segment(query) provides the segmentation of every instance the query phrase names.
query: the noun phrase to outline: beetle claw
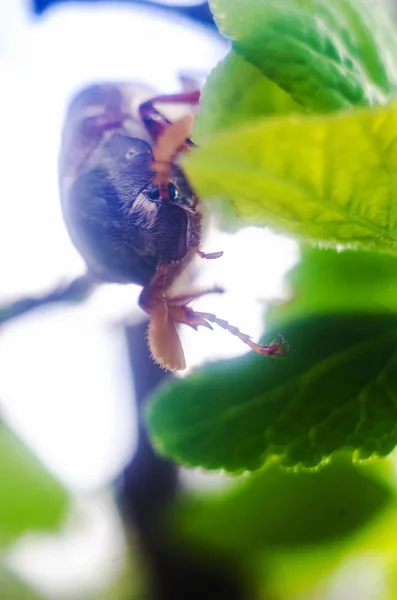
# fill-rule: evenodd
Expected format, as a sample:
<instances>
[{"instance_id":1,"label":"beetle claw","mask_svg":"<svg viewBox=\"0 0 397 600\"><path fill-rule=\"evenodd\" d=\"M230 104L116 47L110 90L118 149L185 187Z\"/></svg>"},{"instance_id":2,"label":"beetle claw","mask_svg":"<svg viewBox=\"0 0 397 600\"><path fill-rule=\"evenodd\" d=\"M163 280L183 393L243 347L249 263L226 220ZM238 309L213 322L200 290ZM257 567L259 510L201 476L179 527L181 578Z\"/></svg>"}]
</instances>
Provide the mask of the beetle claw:
<instances>
[{"instance_id":1,"label":"beetle claw","mask_svg":"<svg viewBox=\"0 0 397 600\"><path fill-rule=\"evenodd\" d=\"M289 346L284 344L284 340L280 341L273 341L268 345L263 345L250 341L246 343L257 353L266 356L271 356L282 355L286 354L289 350Z\"/></svg>"}]
</instances>

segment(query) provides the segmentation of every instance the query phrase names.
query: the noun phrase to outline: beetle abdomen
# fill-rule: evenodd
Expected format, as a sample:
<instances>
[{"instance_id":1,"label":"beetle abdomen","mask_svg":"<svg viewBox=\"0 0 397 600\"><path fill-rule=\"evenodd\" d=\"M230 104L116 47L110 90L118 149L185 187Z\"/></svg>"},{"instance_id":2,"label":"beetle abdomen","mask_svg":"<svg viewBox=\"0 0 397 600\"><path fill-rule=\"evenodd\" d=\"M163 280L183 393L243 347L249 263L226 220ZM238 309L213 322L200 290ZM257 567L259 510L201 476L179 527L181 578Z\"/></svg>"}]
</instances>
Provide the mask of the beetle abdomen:
<instances>
[{"instance_id":1,"label":"beetle abdomen","mask_svg":"<svg viewBox=\"0 0 397 600\"><path fill-rule=\"evenodd\" d=\"M103 280L145 285L149 282L156 269L156 261L154 257L144 256L139 252L140 242L139 229L133 229L128 221L126 207L122 206L122 201L116 188L109 178L107 172L98 168L94 168L80 175L70 190L68 211L69 229L70 234L76 246L92 272Z\"/></svg>"}]
</instances>

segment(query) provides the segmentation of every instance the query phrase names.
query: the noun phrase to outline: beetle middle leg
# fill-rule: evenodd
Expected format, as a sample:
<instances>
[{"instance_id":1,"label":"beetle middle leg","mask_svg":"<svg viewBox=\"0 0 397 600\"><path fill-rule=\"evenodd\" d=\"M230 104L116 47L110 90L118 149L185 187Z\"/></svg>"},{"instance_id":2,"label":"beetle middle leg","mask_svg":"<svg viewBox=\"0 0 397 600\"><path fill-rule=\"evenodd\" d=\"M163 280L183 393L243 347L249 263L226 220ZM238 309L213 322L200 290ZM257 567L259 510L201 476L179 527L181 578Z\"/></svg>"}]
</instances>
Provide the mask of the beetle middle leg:
<instances>
[{"instance_id":1,"label":"beetle middle leg","mask_svg":"<svg viewBox=\"0 0 397 600\"><path fill-rule=\"evenodd\" d=\"M199 291L177 296L167 296L166 292L168 285L168 265L160 265L151 283L142 291L139 302L141 307L150 315L150 321L148 333L149 346L156 361L162 366L171 370L181 370L185 368L184 354L176 328L176 324L185 324L196 330L201 326L213 329L212 324L216 324L235 336L257 353L266 356L281 355L286 353L288 349L285 345L282 337L277 341L273 341L268 345L264 345L253 342L250 336L242 332L235 326L211 313L196 311L188 306L191 301L209 293L219 293L223 291L219 288L214 288L209 290Z\"/></svg>"},{"instance_id":2,"label":"beetle middle leg","mask_svg":"<svg viewBox=\"0 0 397 600\"><path fill-rule=\"evenodd\" d=\"M173 277L168 275L170 268L165 263L158 267L155 275L152 280L142 291L139 298L139 304L142 309L150 315L155 309L159 302L165 301L168 307L187 305L192 301L208 294L220 294L224 293L224 289L218 286L207 289L194 291L189 293L172 296L168 296L166 291L172 282Z\"/></svg>"},{"instance_id":3,"label":"beetle middle leg","mask_svg":"<svg viewBox=\"0 0 397 600\"><path fill-rule=\"evenodd\" d=\"M237 337L244 343L248 345L252 350L259 354L267 356L282 355L288 351L288 347L285 346L283 337L279 336L279 341L273 341L268 345L263 345L252 341L250 336L240 331L237 327L232 325L227 321L219 318L212 313L196 311L192 309L185 304L176 305L168 304L169 315L174 323L179 323L188 325L194 329L197 330L200 325L212 329L211 323L215 324Z\"/></svg>"},{"instance_id":4,"label":"beetle middle leg","mask_svg":"<svg viewBox=\"0 0 397 600\"><path fill-rule=\"evenodd\" d=\"M154 105L157 103L197 105L199 101L200 95L200 91L191 91L178 94L160 95L150 99L142 103L139 108L140 117L145 126L146 129L151 136L155 143L157 140L172 123L172 122L163 115ZM193 143L187 140L187 143L192 145Z\"/></svg>"},{"instance_id":5,"label":"beetle middle leg","mask_svg":"<svg viewBox=\"0 0 397 600\"><path fill-rule=\"evenodd\" d=\"M170 307L175 306L187 305L194 300L210 294L224 294L224 289L220 287L216 286L215 287L203 290L199 290L194 292L176 296L166 297L168 306Z\"/></svg>"}]
</instances>

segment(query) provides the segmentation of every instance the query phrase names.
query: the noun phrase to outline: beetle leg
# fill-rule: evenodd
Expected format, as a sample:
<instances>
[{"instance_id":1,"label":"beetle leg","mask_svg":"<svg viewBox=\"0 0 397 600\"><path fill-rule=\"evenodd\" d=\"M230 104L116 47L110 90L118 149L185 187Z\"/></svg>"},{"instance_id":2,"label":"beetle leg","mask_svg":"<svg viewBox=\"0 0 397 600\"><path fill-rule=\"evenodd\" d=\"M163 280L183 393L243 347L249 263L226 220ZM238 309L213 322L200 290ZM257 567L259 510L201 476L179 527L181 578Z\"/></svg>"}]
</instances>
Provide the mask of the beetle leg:
<instances>
[{"instance_id":1,"label":"beetle leg","mask_svg":"<svg viewBox=\"0 0 397 600\"><path fill-rule=\"evenodd\" d=\"M285 345L283 337L280 335L278 341L273 341L268 345L264 345L253 342L250 336L241 332L237 327L230 324L225 320L220 319L215 315L211 313L195 311L186 305L175 305L168 303L168 307L169 317L176 323L183 323L197 330L200 325L212 329L211 323L216 324L237 337L244 343L257 353L265 356L282 355L286 353L289 349Z\"/></svg>"},{"instance_id":2,"label":"beetle leg","mask_svg":"<svg viewBox=\"0 0 397 600\"><path fill-rule=\"evenodd\" d=\"M177 324L185 324L197 330L200 325L212 329L212 323L217 325L239 338L244 343L257 353L265 356L280 355L286 353L288 349L285 345L282 337L268 345L263 345L253 342L249 336L243 333L236 327L210 313L196 311L187 306L189 302L208 293L220 293L224 290L216 288L173 297L166 297L166 290L169 284L169 266L160 264L151 283L142 290L139 300L139 304L150 316L148 335L149 346L155 360L162 366L171 370L181 370L185 368L184 354L176 327Z\"/></svg>"},{"instance_id":3,"label":"beetle leg","mask_svg":"<svg viewBox=\"0 0 397 600\"><path fill-rule=\"evenodd\" d=\"M166 127L163 132L158 138L152 149L152 152L154 161L151 166L155 174L153 182L159 184L160 190L160 196L163 201L168 201L168 184L171 174L171 167L176 155L180 152L189 150L190 148L187 144L188 137L190 134L192 126L192 118L189 116L185 116Z\"/></svg>"},{"instance_id":4,"label":"beetle leg","mask_svg":"<svg viewBox=\"0 0 397 600\"><path fill-rule=\"evenodd\" d=\"M157 268L155 275L152 280L142 291L139 298L139 305L150 317L148 332L148 341L150 350L155 361L164 368L171 370L183 370L186 365L183 351L175 323L169 316L169 312L167 300L165 296L165 290L169 282L168 279L169 274L167 265L163 264Z\"/></svg>"},{"instance_id":5,"label":"beetle leg","mask_svg":"<svg viewBox=\"0 0 397 600\"><path fill-rule=\"evenodd\" d=\"M200 95L200 91L194 91L192 92L188 92L176 94L160 95L146 101L139 106L139 113L141 118L147 131L152 137L155 143L159 137L171 123L154 105L158 103L180 104L197 105L199 101Z\"/></svg>"},{"instance_id":6,"label":"beetle leg","mask_svg":"<svg viewBox=\"0 0 397 600\"><path fill-rule=\"evenodd\" d=\"M167 288L167 281L168 269L166 264L162 264L157 267L156 272L150 283L144 287L139 297L138 303L141 308L150 315L153 307L157 304L159 300L165 298L164 290Z\"/></svg>"},{"instance_id":7,"label":"beetle leg","mask_svg":"<svg viewBox=\"0 0 397 600\"><path fill-rule=\"evenodd\" d=\"M220 287L214 286L216 287L191 293L167 298L167 303L169 307L176 306L186 305L192 301L196 299L201 298L202 296L215 293L222 294L224 293L224 289Z\"/></svg>"},{"instance_id":8,"label":"beetle leg","mask_svg":"<svg viewBox=\"0 0 397 600\"><path fill-rule=\"evenodd\" d=\"M220 294L224 293L224 289L218 286L204 290L200 290L186 294L171 297L167 297L165 291L169 284L168 280L169 270L167 264L163 264L158 267L155 275L152 280L142 291L139 298L139 304L142 309L150 315L160 301L165 300L169 307L176 306L183 306L195 299L197 299L205 295L216 293Z\"/></svg>"},{"instance_id":9,"label":"beetle leg","mask_svg":"<svg viewBox=\"0 0 397 600\"><path fill-rule=\"evenodd\" d=\"M155 107L155 103L185 104L194 105L198 104L200 93L199 91L194 91L177 94L163 95L157 96L141 104L139 108L139 114L146 129L154 141L153 152L154 161L152 167L155 172L154 183L159 184L159 190L161 199L165 202L169 201L168 194L167 183L170 177L170 173L171 165L176 155L180 152L189 150L194 145L189 138L191 132L193 120L191 116L187 115L173 122L168 119Z\"/></svg>"}]
</instances>

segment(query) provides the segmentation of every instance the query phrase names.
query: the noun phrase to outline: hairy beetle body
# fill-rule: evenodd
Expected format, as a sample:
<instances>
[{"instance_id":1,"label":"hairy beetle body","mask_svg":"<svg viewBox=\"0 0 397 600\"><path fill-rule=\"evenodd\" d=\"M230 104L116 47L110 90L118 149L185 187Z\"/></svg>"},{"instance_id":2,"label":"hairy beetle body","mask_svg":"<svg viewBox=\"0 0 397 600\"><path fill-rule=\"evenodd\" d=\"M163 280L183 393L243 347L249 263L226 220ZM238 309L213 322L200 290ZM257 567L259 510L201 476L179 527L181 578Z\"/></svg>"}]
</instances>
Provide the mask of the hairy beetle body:
<instances>
[{"instance_id":1,"label":"hairy beetle body","mask_svg":"<svg viewBox=\"0 0 397 600\"><path fill-rule=\"evenodd\" d=\"M102 280L148 285L159 264L177 262L188 256L191 245L198 244L199 226L192 200L194 194L180 168L176 164L171 167L170 188L170 202L166 204L159 199L158 186L152 184L154 173L151 167L153 160L152 149L153 143L139 117L136 106L146 98L153 96L153 91L139 86L102 84L90 87L79 94L71 104L65 124L60 160L60 183L63 214L72 239L93 274Z\"/></svg>"}]
</instances>

